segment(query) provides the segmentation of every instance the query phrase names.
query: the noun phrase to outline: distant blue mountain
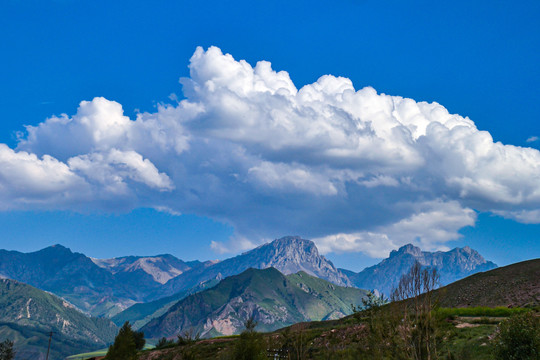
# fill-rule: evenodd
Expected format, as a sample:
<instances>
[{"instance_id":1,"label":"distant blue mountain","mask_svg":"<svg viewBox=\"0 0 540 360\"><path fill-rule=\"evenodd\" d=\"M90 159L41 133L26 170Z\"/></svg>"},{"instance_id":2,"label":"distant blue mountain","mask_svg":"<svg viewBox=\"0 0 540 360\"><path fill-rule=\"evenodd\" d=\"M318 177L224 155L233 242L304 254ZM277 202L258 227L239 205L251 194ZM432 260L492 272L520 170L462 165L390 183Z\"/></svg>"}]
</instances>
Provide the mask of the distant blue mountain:
<instances>
[{"instance_id":1,"label":"distant blue mountain","mask_svg":"<svg viewBox=\"0 0 540 360\"><path fill-rule=\"evenodd\" d=\"M0 250L0 277L12 279L28 284L53 293L64 298L85 312L97 316L111 316L138 302L155 300L158 289L168 280L193 267L171 255L163 255L147 257L134 256L111 259L92 259L80 253L73 252L68 248L61 245L54 245L38 251L29 253L13 251ZM194 262L195 266L202 265L198 262Z\"/></svg>"},{"instance_id":2,"label":"distant blue mountain","mask_svg":"<svg viewBox=\"0 0 540 360\"><path fill-rule=\"evenodd\" d=\"M372 290L376 290L385 295L389 296L393 288L397 286L402 275L408 272L411 266L417 261L423 266L437 268L440 275L440 285L446 285L466 277L475 273L482 272L496 268L498 266L490 261L485 260L478 252L467 246L463 248L458 248L445 252L440 251L434 252L426 252L415 246L409 244L391 252L389 257L378 264L367 268L358 273L342 269L339 269L349 277L350 281L357 287Z\"/></svg>"}]
</instances>

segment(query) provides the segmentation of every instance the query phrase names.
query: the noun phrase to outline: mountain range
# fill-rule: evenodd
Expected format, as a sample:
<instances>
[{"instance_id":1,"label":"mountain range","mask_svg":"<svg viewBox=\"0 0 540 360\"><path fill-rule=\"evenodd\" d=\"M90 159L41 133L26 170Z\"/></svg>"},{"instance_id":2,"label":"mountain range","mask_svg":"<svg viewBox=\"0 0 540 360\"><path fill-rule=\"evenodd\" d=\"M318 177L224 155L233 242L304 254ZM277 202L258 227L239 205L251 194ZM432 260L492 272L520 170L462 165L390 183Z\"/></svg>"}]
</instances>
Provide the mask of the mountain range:
<instances>
[{"instance_id":1,"label":"mountain range","mask_svg":"<svg viewBox=\"0 0 540 360\"><path fill-rule=\"evenodd\" d=\"M274 267L285 275L302 271L341 286L351 286L349 279L328 260L324 256L320 255L316 246L312 241L303 239L297 236L289 236L278 239L237 256L215 263L194 268L172 279L165 284L163 295L170 295L180 291L188 289L202 282L219 276L223 278L240 273L250 268L261 269Z\"/></svg>"},{"instance_id":2,"label":"mountain range","mask_svg":"<svg viewBox=\"0 0 540 360\"><path fill-rule=\"evenodd\" d=\"M118 280L131 281L134 279L142 280L149 283L156 282L161 284L165 284L169 280L194 267L200 266L201 262L197 261L185 262L169 254L145 257L139 256L130 256L107 259L102 259L90 258L94 263L100 267L107 270L111 273L116 276Z\"/></svg>"},{"instance_id":3,"label":"mountain range","mask_svg":"<svg viewBox=\"0 0 540 360\"><path fill-rule=\"evenodd\" d=\"M138 329L148 332L147 336L157 337L163 335L169 336L192 327L206 336L237 333L248 314L254 315L261 325L261 330L269 330L299 321L319 320L341 317L351 312L351 304L358 304L364 292L357 288L372 289L387 294L416 259L425 267L436 267L440 272L442 285L475 273L488 270L496 266L468 247L433 253L425 252L411 245L403 246L381 262L358 273L336 267L320 253L313 242L296 236L278 239L237 256L221 261L183 261L171 255L143 256L131 256L109 259L93 259L58 244L32 253L0 250L0 278L13 279L52 293L89 315L111 318L118 326L128 320ZM30 331L25 318L10 319L9 327L2 327L4 333L16 336L15 326L25 327L23 332L28 335ZM51 312L59 311L57 306L48 305Z\"/></svg>"},{"instance_id":4,"label":"mountain range","mask_svg":"<svg viewBox=\"0 0 540 360\"><path fill-rule=\"evenodd\" d=\"M485 260L478 252L467 246L463 248L458 248L445 252L440 251L434 252L427 252L410 244L408 244L396 250L391 251L390 256L374 266L369 267L358 273L355 273L344 269L340 269L350 280L356 287L365 289L376 290L380 293L389 296L392 290L399 282L401 275L405 274L417 260L423 267L436 268L440 276L439 282L441 286L448 284L476 273L493 269L498 266L490 261Z\"/></svg>"},{"instance_id":5,"label":"mountain range","mask_svg":"<svg viewBox=\"0 0 540 360\"><path fill-rule=\"evenodd\" d=\"M129 321L133 329L137 330L146 324L151 320L160 316L167 312L170 307L189 295L214 286L220 282L223 278L219 277L205 281L194 287L186 291L181 291L176 294L145 303L138 303L119 313L110 318L119 327L127 321Z\"/></svg>"},{"instance_id":6,"label":"mountain range","mask_svg":"<svg viewBox=\"0 0 540 360\"><path fill-rule=\"evenodd\" d=\"M221 261L195 261L185 262L171 255L143 256L131 256L109 259L93 259L58 244L32 253L0 250L0 277L11 278L59 295L89 315L113 317L135 304L138 316L127 318L132 321L141 321L140 326L153 317L164 313L173 303L194 292L205 288L204 283L208 284L242 272L250 268L261 269L273 267L286 275L302 271L341 286L353 286L366 289L375 289L387 295L416 259L424 266L436 266L441 275L441 281L443 285L472 274L496 267L492 262L487 261L477 252L467 247L446 252L424 252L410 244L390 253L390 257L378 264L357 273L343 269L337 269L332 263L319 253L314 243L296 236L288 236L263 245L237 256ZM126 319L125 313L116 319ZM144 303L152 304L147 306L139 305Z\"/></svg>"},{"instance_id":7,"label":"mountain range","mask_svg":"<svg viewBox=\"0 0 540 360\"><path fill-rule=\"evenodd\" d=\"M132 256L105 260L92 259L80 253L74 252L61 245L54 245L38 251L29 253L13 251L0 250L0 277L14 279L53 293L66 299L83 311L95 316L105 316L110 317L136 303L155 300L160 297L159 290L168 279L194 267L203 266L199 261L187 263L180 260L171 255L161 255L149 257L136 257Z\"/></svg>"}]
</instances>

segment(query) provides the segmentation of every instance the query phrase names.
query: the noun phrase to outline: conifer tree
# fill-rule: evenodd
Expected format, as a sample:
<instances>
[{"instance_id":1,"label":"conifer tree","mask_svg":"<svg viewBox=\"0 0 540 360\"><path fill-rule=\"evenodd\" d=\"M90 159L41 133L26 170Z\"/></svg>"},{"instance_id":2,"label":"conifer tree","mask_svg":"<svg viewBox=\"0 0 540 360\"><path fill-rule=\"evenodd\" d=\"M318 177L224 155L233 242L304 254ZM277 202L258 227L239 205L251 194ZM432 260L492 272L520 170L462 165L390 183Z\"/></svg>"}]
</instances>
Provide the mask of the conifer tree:
<instances>
[{"instance_id":1,"label":"conifer tree","mask_svg":"<svg viewBox=\"0 0 540 360\"><path fill-rule=\"evenodd\" d=\"M105 359L108 360L133 360L137 358L137 351L142 349L145 345L144 334L141 332L136 332L132 330L129 322L125 322L116 337L114 344L110 346Z\"/></svg>"}]
</instances>

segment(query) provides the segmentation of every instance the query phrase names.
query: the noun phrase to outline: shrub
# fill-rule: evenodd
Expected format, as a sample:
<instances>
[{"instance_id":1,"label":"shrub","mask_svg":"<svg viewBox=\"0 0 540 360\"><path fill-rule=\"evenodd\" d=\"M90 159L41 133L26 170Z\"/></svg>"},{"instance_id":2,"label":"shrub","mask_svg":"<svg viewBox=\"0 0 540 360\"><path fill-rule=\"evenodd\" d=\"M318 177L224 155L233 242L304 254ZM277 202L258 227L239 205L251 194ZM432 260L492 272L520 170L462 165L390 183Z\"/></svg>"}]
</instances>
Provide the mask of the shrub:
<instances>
[{"instance_id":1,"label":"shrub","mask_svg":"<svg viewBox=\"0 0 540 360\"><path fill-rule=\"evenodd\" d=\"M240 335L235 347L233 358L236 360L251 360L266 359L266 345L262 335L254 330L258 323L251 317L244 322L245 330Z\"/></svg>"},{"instance_id":2,"label":"shrub","mask_svg":"<svg viewBox=\"0 0 540 360\"><path fill-rule=\"evenodd\" d=\"M493 340L495 357L496 359L513 360L536 360L540 359L540 319L531 312L515 315L504 321L499 325L496 336Z\"/></svg>"},{"instance_id":3,"label":"shrub","mask_svg":"<svg viewBox=\"0 0 540 360\"><path fill-rule=\"evenodd\" d=\"M4 342L0 343L0 360L10 360L14 359L15 354L13 348L13 342L9 340L5 340Z\"/></svg>"},{"instance_id":4,"label":"shrub","mask_svg":"<svg viewBox=\"0 0 540 360\"><path fill-rule=\"evenodd\" d=\"M174 340L168 340L167 338L163 337L162 337L158 342L155 347L157 349L162 349L175 346L175 344Z\"/></svg>"}]
</instances>

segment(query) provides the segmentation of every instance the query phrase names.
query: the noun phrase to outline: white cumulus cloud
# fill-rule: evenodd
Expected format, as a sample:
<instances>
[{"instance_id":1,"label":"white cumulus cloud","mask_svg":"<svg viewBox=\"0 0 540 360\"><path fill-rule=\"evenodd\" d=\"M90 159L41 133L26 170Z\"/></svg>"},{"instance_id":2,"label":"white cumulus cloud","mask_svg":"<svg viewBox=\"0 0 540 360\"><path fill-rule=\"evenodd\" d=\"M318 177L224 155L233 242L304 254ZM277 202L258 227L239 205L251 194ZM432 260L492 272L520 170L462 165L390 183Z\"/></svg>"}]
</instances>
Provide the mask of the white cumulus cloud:
<instances>
[{"instance_id":1,"label":"white cumulus cloud","mask_svg":"<svg viewBox=\"0 0 540 360\"><path fill-rule=\"evenodd\" d=\"M230 224L235 228L236 238L228 244L212 243L216 251L236 251L266 239L288 234L301 234L315 239L323 251L360 251L378 257L407 242L413 242L430 249L442 249L447 241L459 238L459 229L475 224L476 212L489 212L526 223L540 223L540 151L494 142L489 132L478 129L470 118L449 113L442 105L382 94L370 87L355 89L350 79L326 75L298 90L285 71L274 72L269 62L261 61L254 66L212 47L206 50L198 47L190 61L190 77L181 79L185 98L176 104L160 104L155 113L140 113L133 119L125 116L121 104L102 98L83 101L75 115L54 116L35 126L28 126L16 149L0 145L0 208L5 209L90 209L125 210L145 206L177 213L192 213L210 217Z\"/></svg>"}]
</instances>

